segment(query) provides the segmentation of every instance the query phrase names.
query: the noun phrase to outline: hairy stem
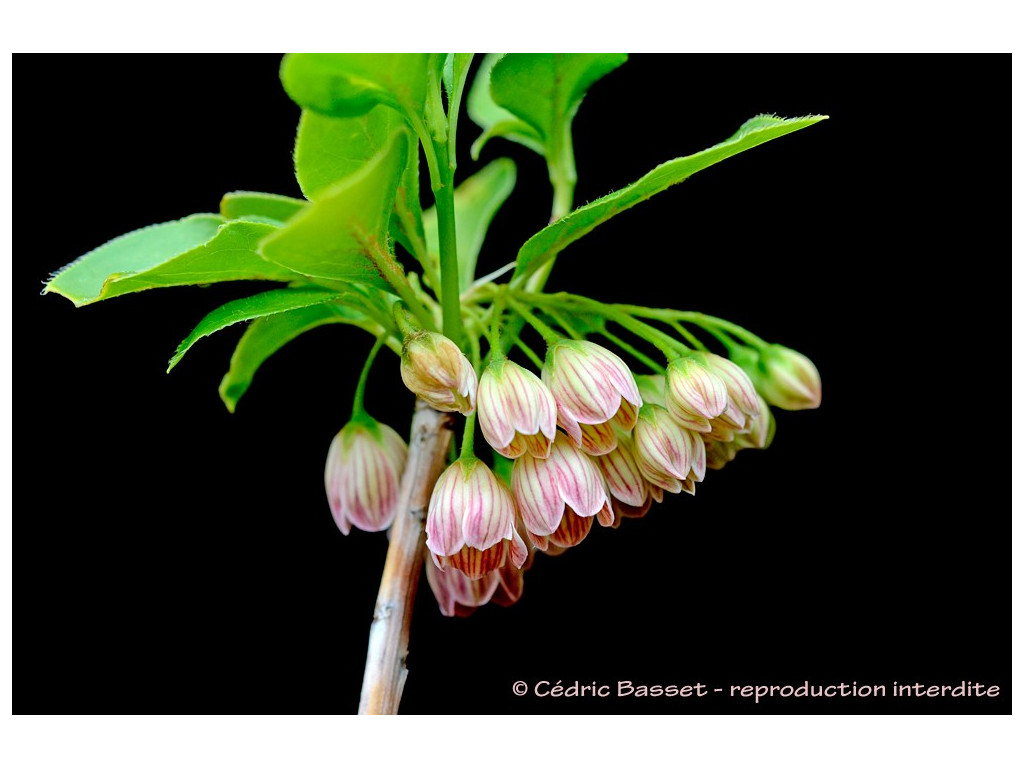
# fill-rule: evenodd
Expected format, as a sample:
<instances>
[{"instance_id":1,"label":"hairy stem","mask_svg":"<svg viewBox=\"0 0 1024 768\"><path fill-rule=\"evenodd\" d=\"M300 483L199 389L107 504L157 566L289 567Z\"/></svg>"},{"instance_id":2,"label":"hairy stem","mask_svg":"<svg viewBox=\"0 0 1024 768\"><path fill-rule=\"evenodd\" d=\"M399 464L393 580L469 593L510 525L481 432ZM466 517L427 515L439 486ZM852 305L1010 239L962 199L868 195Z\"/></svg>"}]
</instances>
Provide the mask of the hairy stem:
<instances>
[{"instance_id":1,"label":"hairy stem","mask_svg":"<svg viewBox=\"0 0 1024 768\"><path fill-rule=\"evenodd\" d=\"M443 467L452 435L452 416L434 410L418 399L412 422L409 453L401 484L399 510L391 531L391 537L369 635L368 650L358 714L396 714L408 672L406 665L413 605L422 565L424 542L424 525L430 494Z\"/></svg>"}]
</instances>

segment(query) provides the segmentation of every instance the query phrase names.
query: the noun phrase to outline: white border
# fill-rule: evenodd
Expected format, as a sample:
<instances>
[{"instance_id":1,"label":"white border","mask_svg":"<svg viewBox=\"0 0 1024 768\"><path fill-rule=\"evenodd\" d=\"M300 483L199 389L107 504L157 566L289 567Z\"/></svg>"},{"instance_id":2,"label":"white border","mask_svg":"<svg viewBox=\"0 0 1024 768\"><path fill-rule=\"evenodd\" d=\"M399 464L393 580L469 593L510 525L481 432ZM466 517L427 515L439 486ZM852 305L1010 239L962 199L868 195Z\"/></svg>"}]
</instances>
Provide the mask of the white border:
<instances>
[{"instance_id":1,"label":"white border","mask_svg":"<svg viewBox=\"0 0 1024 768\"><path fill-rule=\"evenodd\" d=\"M468 722L463 718L361 719L330 717L5 717L0 722L0 753L11 766L116 766L247 765L396 764L405 759L424 766L468 759L488 765L570 763L653 765L677 764L712 765L760 764L781 757L789 766L980 765L993 768L1019 764L1020 742L1012 740L1011 717L738 717L566 717L548 718L498 717ZM470 40L479 49L545 50L550 48L652 51L760 51L957 52L1014 51L1018 25L1006 2L965 3L870 1L824 11L822 2L730 3L716 11L679 5L680 20L666 16L667 2L633 2L608 14L607 30L595 29L594 13L548 1L499 6L498 19L488 20L481 2L405 3L414 22L402 30L387 24L400 15L401 2L335 5L186 2L141 11L137 3L117 2L21 4L5 9L4 34L8 51L231 51L282 48L306 50L420 49L425 34L445 49ZM6 275L0 300L0 390L2 394L2 534L0 571L2 686L8 714L12 705L12 334L10 265L13 229L12 60L6 56L3 62L3 254ZM1019 313L1014 309L1013 400L1017 399ZM1014 444L1014 517L1020 511L1016 482L1021 458ZM1024 418L1013 408L1013 435L1021 434ZM1020 568L1014 558L1014 596L1021 595ZM566 29L589 36L577 45L566 40ZM1013 269L1014 307L1020 271ZM1019 552L1019 526L1014 526L1014 552ZM168 709L190 706L188 701L168 702ZM1021 636L1015 604L1014 638ZM1015 60L1014 83L1022 80ZM23 439L52 438L22 434Z\"/></svg>"}]
</instances>

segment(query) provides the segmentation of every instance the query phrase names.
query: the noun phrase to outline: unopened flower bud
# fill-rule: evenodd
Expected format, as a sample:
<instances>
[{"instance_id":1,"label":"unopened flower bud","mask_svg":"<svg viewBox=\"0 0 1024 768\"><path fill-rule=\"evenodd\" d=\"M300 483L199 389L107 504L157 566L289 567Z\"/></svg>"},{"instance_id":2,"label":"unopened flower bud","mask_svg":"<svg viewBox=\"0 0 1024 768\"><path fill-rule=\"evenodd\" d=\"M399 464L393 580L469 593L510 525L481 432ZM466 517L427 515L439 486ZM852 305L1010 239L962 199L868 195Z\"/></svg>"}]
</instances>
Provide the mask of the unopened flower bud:
<instances>
[{"instance_id":1,"label":"unopened flower bud","mask_svg":"<svg viewBox=\"0 0 1024 768\"><path fill-rule=\"evenodd\" d=\"M593 456L610 452L616 446L616 436L613 425L627 431L635 426L638 409L642 402L636 383L627 365L616 355L603 347L588 341L563 339L550 345L542 370L542 379L554 396L558 411L557 422L580 448Z\"/></svg>"},{"instance_id":2,"label":"unopened flower bud","mask_svg":"<svg viewBox=\"0 0 1024 768\"><path fill-rule=\"evenodd\" d=\"M325 467L325 486L331 511L336 524L343 534L347 535L353 526L366 531L380 531L390 526L395 516L399 499L399 488L408 450L404 441L392 428L364 416L348 423L332 440Z\"/></svg>"},{"instance_id":3,"label":"unopened flower bud","mask_svg":"<svg viewBox=\"0 0 1024 768\"><path fill-rule=\"evenodd\" d=\"M781 345L773 344L761 350L758 368L757 384L766 401L770 404L786 410L814 409L820 407L822 390L820 375L812 361L801 353Z\"/></svg>"},{"instance_id":4,"label":"unopened flower bud","mask_svg":"<svg viewBox=\"0 0 1024 768\"><path fill-rule=\"evenodd\" d=\"M436 482L430 499L426 524L427 545L440 569L444 570L450 565L474 580L500 567L510 558L516 567L521 567L527 556L527 549L515 527L515 507L511 492L496 478L487 465L475 458L464 458L456 461L443 472Z\"/></svg>"},{"instance_id":5,"label":"unopened flower bud","mask_svg":"<svg viewBox=\"0 0 1024 768\"><path fill-rule=\"evenodd\" d=\"M485 439L499 453L508 458L517 458L527 452L537 458L547 458L556 430L557 409L553 395L539 377L506 358L492 362L481 375L478 392L478 419Z\"/></svg>"},{"instance_id":6,"label":"unopened flower bud","mask_svg":"<svg viewBox=\"0 0 1024 768\"><path fill-rule=\"evenodd\" d=\"M401 376L407 388L437 410L447 412L471 413L475 407L477 384L476 374L471 363L453 341L438 333L423 331L406 337L401 356Z\"/></svg>"}]
</instances>

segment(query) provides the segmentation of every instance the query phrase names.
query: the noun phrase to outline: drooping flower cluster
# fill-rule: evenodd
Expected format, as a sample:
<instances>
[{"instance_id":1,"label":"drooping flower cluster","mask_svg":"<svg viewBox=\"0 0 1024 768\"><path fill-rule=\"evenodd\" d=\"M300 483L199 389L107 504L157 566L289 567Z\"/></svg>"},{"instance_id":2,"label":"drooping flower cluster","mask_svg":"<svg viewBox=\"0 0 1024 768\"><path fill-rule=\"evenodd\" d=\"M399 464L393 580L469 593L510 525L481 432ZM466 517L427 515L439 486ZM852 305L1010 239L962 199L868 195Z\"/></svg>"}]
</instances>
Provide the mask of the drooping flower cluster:
<instances>
[{"instance_id":1,"label":"drooping flower cluster","mask_svg":"<svg viewBox=\"0 0 1024 768\"><path fill-rule=\"evenodd\" d=\"M617 527L625 517L641 517L668 492L693 494L709 468L720 469L743 448L765 448L775 429L768 403L784 408L814 408L820 403L820 379L809 359L776 344L734 361L709 352L692 351L669 362L665 375L637 376L618 355L589 340L552 339L539 376L503 356L491 361L478 380L472 364L452 342L440 334L419 332L405 340L401 369L405 385L436 409L477 415L484 438L497 454L513 461L505 483L481 459L465 454L441 473L431 495L426 522L427 578L444 615L464 615L490 601L511 605L522 593L523 573L533 560L533 549L555 555L584 541L596 519L602 526ZM357 451L342 440L351 423L333 443L327 469L328 491L339 527L347 533L349 525L377 531L392 520L405 444L381 424L377 441L350 437ZM364 496L381 499L380 509L370 514ZM362 485L371 489L362 495L345 489Z\"/></svg>"}]
</instances>

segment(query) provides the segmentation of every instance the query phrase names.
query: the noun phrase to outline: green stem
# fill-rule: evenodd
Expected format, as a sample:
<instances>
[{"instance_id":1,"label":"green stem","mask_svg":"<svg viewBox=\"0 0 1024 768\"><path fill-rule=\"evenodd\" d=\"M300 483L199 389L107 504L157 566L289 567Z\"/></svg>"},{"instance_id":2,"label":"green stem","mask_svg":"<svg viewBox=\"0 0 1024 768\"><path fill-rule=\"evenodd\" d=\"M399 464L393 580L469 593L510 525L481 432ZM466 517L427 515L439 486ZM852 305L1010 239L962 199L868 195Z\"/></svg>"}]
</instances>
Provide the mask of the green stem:
<instances>
[{"instance_id":1,"label":"green stem","mask_svg":"<svg viewBox=\"0 0 1024 768\"><path fill-rule=\"evenodd\" d=\"M564 132L560 135L553 137L555 140L550 150L550 159L548 163L549 177L553 190L553 196L551 218L552 223L561 219L568 215L572 210L575 186L577 179L571 130L571 121L566 121Z\"/></svg>"},{"instance_id":2,"label":"green stem","mask_svg":"<svg viewBox=\"0 0 1024 768\"><path fill-rule=\"evenodd\" d=\"M691 332L687 329L678 321L666 321L672 328L690 343L690 345L698 349L706 351L706 346Z\"/></svg>"},{"instance_id":3,"label":"green stem","mask_svg":"<svg viewBox=\"0 0 1024 768\"><path fill-rule=\"evenodd\" d=\"M426 126L421 119L412 121L412 126L419 139L424 149L424 153L428 167L428 173L431 183L432 190L436 190L441 183L441 177L436 154L432 151L435 145L432 137Z\"/></svg>"},{"instance_id":4,"label":"green stem","mask_svg":"<svg viewBox=\"0 0 1024 768\"><path fill-rule=\"evenodd\" d=\"M352 296L352 303L356 305L362 313L379 325L389 333L395 333L397 329L394 319L383 312L375 305L370 297L354 289ZM346 316L340 305L335 304L333 306L339 315Z\"/></svg>"},{"instance_id":5,"label":"green stem","mask_svg":"<svg viewBox=\"0 0 1024 768\"><path fill-rule=\"evenodd\" d=\"M516 312L540 334L547 344L557 343L562 338L552 328L533 315L530 309L524 306L514 299L509 298L508 303Z\"/></svg>"},{"instance_id":6,"label":"green stem","mask_svg":"<svg viewBox=\"0 0 1024 768\"><path fill-rule=\"evenodd\" d=\"M705 330L714 337L728 350L732 350L736 345L735 340L725 332L713 326L711 327L706 327Z\"/></svg>"},{"instance_id":7,"label":"green stem","mask_svg":"<svg viewBox=\"0 0 1024 768\"><path fill-rule=\"evenodd\" d=\"M505 297L499 293L491 307L491 314L489 328L490 333L488 338L490 346L489 358L497 360L504 359L505 355L501 346L501 339L500 328L504 310L502 305Z\"/></svg>"},{"instance_id":8,"label":"green stem","mask_svg":"<svg viewBox=\"0 0 1024 768\"><path fill-rule=\"evenodd\" d=\"M546 310L549 315L553 318L568 335L577 340L583 338L583 335L577 332L574 326L569 321L568 323L562 314L557 310L552 307L548 307Z\"/></svg>"},{"instance_id":9,"label":"green stem","mask_svg":"<svg viewBox=\"0 0 1024 768\"><path fill-rule=\"evenodd\" d=\"M415 119L412 125L424 148L437 213L440 262L440 295L443 332L461 347L466 339L462 321L459 291L459 277L454 210L453 169L450 162L449 140L447 135L439 136L427 128L422 119ZM438 132L447 133L446 116L440 110L440 74L432 71L430 88L437 91L438 98L429 104L431 124Z\"/></svg>"},{"instance_id":10,"label":"green stem","mask_svg":"<svg viewBox=\"0 0 1024 768\"><path fill-rule=\"evenodd\" d=\"M741 326L721 318L697 312L677 310L652 308L632 305L619 304L618 307L634 315L668 321L676 320L693 324L698 326L721 339L720 335L713 333L715 328L727 331L748 344L757 348L762 348L770 344Z\"/></svg>"},{"instance_id":11,"label":"green stem","mask_svg":"<svg viewBox=\"0 0 1024 768\"><path fill-rule=\"evenodd\" d=\"M690 313L698 316L705 321L717 326L722 329L732 334L746 343L759 349L768 346L768 343L756 335L741 326L726 320L697 313ZM700 321L696 320L691 320L696 324L710 331L706 325L701 325Z\"/></svg>"},{"instance_id":12,"label":"green stem","mask_svg":"<svg viewBox=\"0 0 1024 768\"><path fill-rule=\"evenodd\" d=\"M572 168L563 170L549 164L549 170L553 187L553 199L550 223L560 220L569 214L572 210L576 175L572 154L570 137L569 162ZM542 291L553 269L557 257L557 253L542 265L528 278L525 286L527 290L535 292Z\"/></svg>"},{"instance_id":13,"label":"green stem","mask_svg":"<svg viewBox=\"0 0 1024 768\"><path fill-rule=\"evenodd\" d=\"M466 418L463 434L460 455L460 459L474 458L474 438L475 432L476 412L472 411Z\"/></svg>"},{"instance_id":14,"label":"green stem","mask_svg":"<svg viewBox=\"0 0 1024 768\"><path fill-rule=\"evenodd\" d=\"M646 365L653 371L657 373L665 373L665 367L660 365L645 354L624 340L620 338L605 328L600 331L604 336L624 350L629 354Z\"/></svg>"},{"instance_id":15,"label":"green stem","mask_svg":"<svg viewBox=\"0 0 1024 768\"><path fill-rule=\"evenodd\" d=\"M354 395L352 408L351 419L354 420L367 415L363 405L366 385L369 372L376 357L378 352L384 344L387 337L385 334L377 338L367 357L361 372Z\"/></svg>"},{"instance_id":16,"label":"green stem","mask_svg":"<svg viewBox=\"0 0 1024 768\"><path fill-rule=\"evenodd\" d=\"M686 345L647 323L638 320L618 305L610 305L582 296L567 293L551 294L526 294L517 292L517 296L527 302L539 306L564 306L567 302L576 304L603 317L612 320L639 337L649 342L661 351L670 362L690 349Z\"/></svg>"},{"instance_id":17,"label":"green stem","mask_svg":"<svg viewBox=\"0 0 1024 768\"><path fill-rule=\"evenodd\" d=\"M434 318L428 312L400 266L393 257L377 245L370 243L364 243L366 252L382 275L404 301L408 307L423 327L429 330L435 330Z\"/></svg>"},{"instance_id":18,"label":"green stem","mask_svg":"<svg viewBox=\"0 0 1024 768\"><path fill-rule=\"evenodd\" d=\"M459 285L459 269L457 252L453 182L451 172L446 165L442 170L442 186L434 189L438 226L441 280L440 293L444 333L461 347L464 341L465 333L462 321Z\"/></svg>"},{"instance_id":19,"label":"green stem","mask_svg":"<svg viewBox=\"0 0 1024 768\"><path fill-rule=\"evenodd\" d=\"M523 340L516 336L513 343L531 360L537 368L539 370L543 368L543 362L540 358Z\"/></svg>"}]
</instances>

